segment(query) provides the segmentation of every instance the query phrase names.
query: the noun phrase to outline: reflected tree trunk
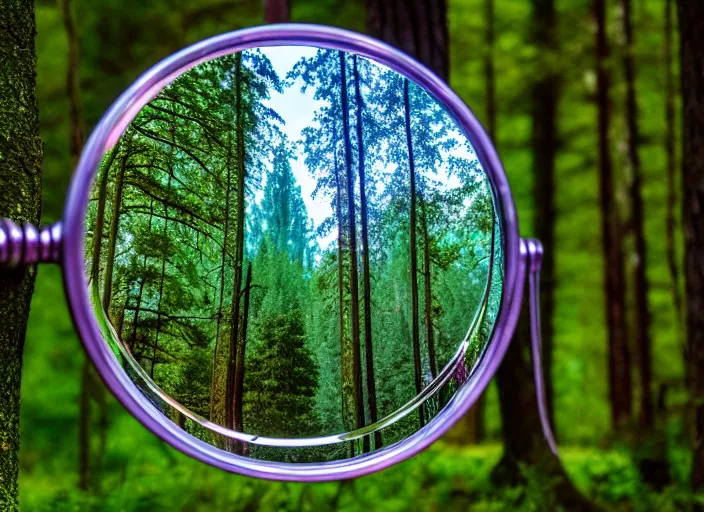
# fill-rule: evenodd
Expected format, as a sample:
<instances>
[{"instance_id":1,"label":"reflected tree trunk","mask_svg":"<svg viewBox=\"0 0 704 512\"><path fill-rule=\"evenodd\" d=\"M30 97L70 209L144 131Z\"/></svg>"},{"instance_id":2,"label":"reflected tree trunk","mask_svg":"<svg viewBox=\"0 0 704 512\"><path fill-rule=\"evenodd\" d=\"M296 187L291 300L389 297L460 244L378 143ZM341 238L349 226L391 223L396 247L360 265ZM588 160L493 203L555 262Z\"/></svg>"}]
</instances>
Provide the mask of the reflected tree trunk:
<instances>
[{"instance_id":1,"label":"reflected tree trunk","mask_svg":"<svg viewBox=\"0 0 704 512\"><path fill-rule=\"evenodd\" d=\"M229 351L227 368L225 426L229 428L234 428L234 418L235 402L234 391L237 354L239 339L241 292L244 239L245 191L245 165L243 104L242 71L242 52L236 54L235 65L236 88L235 86L236 136L237 175L237 200L235 245L234 277L232 291L231 323L229 341Z\"/></svg>"},{"instance_id":2,"label":"reflected tree trunk","mask_svg":"<svg viewBox=\"0 0 704 512\"><path fill-rule=\"evenodd\" d=\"M339 316L340 353L341 375L340 383L341 395L341 415L343 423L348 430L352 430L355 426L350 424L349 417L355 407L354 394L352 351L351 342L346 332L347 318L345 298L345 291L344 256L347 252L347 245L345 241L346 230L343 211L343 199L342 180L339 169L337 153L338 138L336 125L333 125L332 141L333 149L333 160L335 184L336 189L335 204L337 223L337 273ZM350 441L350 454L354 457L355 443Z\"/></svg>"},{"instance_id":3,"label":"reflected tree trunk","mask_svg":"<svg viewBox=\"0 0 704 512\"><path fill-rule=\"evenodd\" d=\"M355 54L353 62L355 92L357 109L356 130L358 149L359 177L359 185L361 220L363 284L364 310L364 325L366 384L370 419L370 423L376 423L378 418L372 335L371 289L370 276L369 242L368 229L368 207L366 193L366 178L363 125L363 119L364 103L360 89L360 76L358 68L358 58ZM374 431L374 445L375 449L382 447L381 431ZM369 439L365 437L365 442L368 443Z\"/></svg>"},{"instance_id":4,"label":"reflected tree trunk","mask_svg":"<svg viewBox=\"0 0 704 512\"><path fill-rule=\"evenodd\" d=\"M356 218L356 210L354 200L354 176L352 166L352 148L349 121L349 106L345 52L338 51L341 80L341 95L340 99L342 111L344 147L345 154L347 210L347 235L349 247L349 284L350 290L353 370L353 379L355 403L355 414L356 428L361 428L365 425L361 362L359 294L358 276ZM367 452L369 448L369 439L365 438L364 448Z\"/></svg>"},{"instance_id":5,"label":"reflected tree trunk","mask_svg":"<svg viewBox=\"0 0 704 512\"><path fill-rule=\"evenodd\" d=\"M426 334L426 340L428 348L428 355L431 375L433 379L437 376L437 368L433 322L432 315L432 301L433 303L431 273L430 240L427 217L427 198L422 197L421 202L422 206L421 211L421 224L423 240L423 269L424 291L424 315Z\"/></svg>"},{"instance_id":6,"label":"reflected tree trunk","mask_svg":"<svg viewBox=\"0 0 704 512\"><path fill-rule=\"evenodd\" d=\"M162 314L161 309L164 290L164 281L166 266L167 254L163 254L161 262L160 276L157 307L157 322L155 332L155 336L153 344L150 371L150 377L154 379L154 371L157 359L157 353L162 322ZM165 241L168 237L169 217L168 206L164 205L164 227L163 234ZM171 185L173 169L170 169L170 173L167 185L167 198L171 192Z\"/></svg>"},{"instance_id":7,"label":"reflected tree trunk","mask_svg":"<svg viewBox=\"0 0 704 512\"><path fill-rule=\"evenodd\" d=\"M404 79L403 85L404 110L406 139L409 161L410 216L409 225L410 261L411 305L411 330L414 364L414 378L416 393L420 394L422 387L422 372L419 333L419 304L418 279L417 232L417 208L416 185L415 167L412 136L410 95L408 79ZM418 408L420 427L424 426L425 422L424 406Z\"/></svg>"},{"instance_id":8,"label":"reflected tree trunk","mask_svg":"<svg viewBox=\"0 0 704 512\"><path fill-rule=\"evenodd\" d=\"M94 230L93 241L91 269L90 278L92 287L99 288L100 263L102 242L104 227L106 202L107 198L107 190L109 179L109 173L118 151L114 148L110 154L108 162L104 169L99 183L98 196L98 203Z\"/></svg>"},{"instance_id":9,"label":"reflected tree trunk","mask_svg":"<svg viewBox=\"0 0 704 512\"><path fill-rule=\"evenodd\" d=\"M113 271L115 255L121 211L121 206L123 194L126 165L130 150L128 146L124 151L121 161L119 170L115 180L112 197L112 208L110 230L103 282L103 286L102 303L105 313L109 315L112 296Z\"/></svg>"},{"instance_id":10,"label":"reflected tree trunk","mask_svg":"<svg viewBox=\"0 0 704 512\"><path fill-rule=\"evenodd\" d=\"M235 377L234 382L234 429L237 431L244 431L243 417L242 413L243 407L243 396L245 372L245 358L246 350L248 321L250 298L250 293L252 282L252 262L248 263L244 290L242 330L237 348ZM243 443L235 442L235 453L243 454L244 448Z\"/></svg>"},{"instance_id":11,"label":"reflected tree trunk","mask_svg":"<svg viewBox=\"0 0 704 512\"><path fill-rule=\"evenodd\" d=\"M233 158L231 146L232 140L228 137L228 145L226 163L225 215L223 229L223 240L220 261L219 284L219 297L216 326L215 344L213 350L210 407L210 420L218 424L223 424L225 420L224 414L225 390L225 384L223 380L222 369L227 367L224 349L224 340L221 341L221 330L223 323L225 287L225 271L227 260L227 247L229 238L230 208L232 189L232 174Z\"/></svg>"},{"instance_id":12,"label":"reflected tree trunk","mask_svg":"<svg viewBox=\"0 0 704 512\"><path fill-rule=\"evenodd\" d=\"M698 0L678 0L678 9L680 36L681 86L683 109L682 184L682 211L685 245L684 269L686 292L686 325L687 329L686 360L688 365L690 398L694 407L693 429L695 434L695 441L691 477L693 491L700 492L704 489L704 192L704 99L701 94L704 89L704 29L704 3Z\"/></svg>"},{"instance_id":13,"label":"reflected tree trunk","mask_svg":"<svg viewBox=\"0 0 704 512\"><path fill-rule=\"evenodd\" d=\"M595 46L597 66L598 153L602 226L602 239L605 271L604 286L609 344L609 387L612 425L615 430L621 430L630 422L632 415L631 361L627 333L625 306L625 294L624 260L621 239L619 215L614 196L615 192L609 139L610 121L610 76L607 63L610 53L607 37L607 21L605 0L593 0L593 9L596 25L596 35Z\"/></svg>"}]
</instances>

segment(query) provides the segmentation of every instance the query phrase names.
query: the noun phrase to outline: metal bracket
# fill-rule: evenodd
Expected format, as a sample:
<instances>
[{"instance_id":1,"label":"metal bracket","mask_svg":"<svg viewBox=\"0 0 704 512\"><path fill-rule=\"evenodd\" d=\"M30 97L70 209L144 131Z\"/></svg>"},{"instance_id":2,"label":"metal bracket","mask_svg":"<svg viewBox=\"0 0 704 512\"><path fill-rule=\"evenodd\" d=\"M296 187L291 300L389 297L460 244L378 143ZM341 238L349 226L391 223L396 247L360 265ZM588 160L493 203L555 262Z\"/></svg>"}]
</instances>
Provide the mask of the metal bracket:
<instances>
[{"instance_id":1,"label":"metal bracket","mask_svg":"<svg viewBox=\"0 0 704 512\"><path fill-rule=\"evenodd\" d=\"M0 219L0 268L12 268L40 263L59 263L61 258L62 232L62 227L60 222L38 228L30 223L19 225L8 219Z\"/></svg>"},{"instance_id":2,"label":"metal bracket","mask_svg":"<svg viewBox=\"0 0 704 512\"><path fill-rule=\"evenodd\" d=\"M552 452L557 455L558 451L548 414L543 372L540 303L540 274L544 253L542 244L537 239L521 239L521 255L525 263L528 276L530 321L531 329L531 344L535 387L541 425L546 440Z\"/></svg>"}]
</instances>

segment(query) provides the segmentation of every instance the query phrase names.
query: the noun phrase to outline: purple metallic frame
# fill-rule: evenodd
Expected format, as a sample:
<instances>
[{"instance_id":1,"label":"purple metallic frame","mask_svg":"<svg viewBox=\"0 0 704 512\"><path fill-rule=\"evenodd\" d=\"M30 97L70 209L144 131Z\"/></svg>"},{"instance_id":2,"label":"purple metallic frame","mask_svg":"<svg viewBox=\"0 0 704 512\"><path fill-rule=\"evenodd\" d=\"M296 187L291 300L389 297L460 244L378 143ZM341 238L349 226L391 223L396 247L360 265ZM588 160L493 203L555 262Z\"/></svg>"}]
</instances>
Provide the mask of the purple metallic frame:
<instances>
[{"instance_id":1,"label":"purple metallic frame","mask_svg":"<svg viewBox=\"0 0 704 512\"><path fill-rule=\"evenodd\" d=\"M145 73L115 101L89 138L72 181L66 202L61 252L43 260L62 260L65 289L75 325L85 348L107 386L129 412L158 437L187 455L222 469L254 477L294 481L324 481L353 478L383 469L415 455L435 441L466 413L484 390L495 373L509 345L520 311L530 246L519 238L516 212L510 188L498 156L489 138L471 111L443 81L415 60L386 44L353 32L317 25L283 24L246 29L211 38L191 46L163 60ZM84 269L84 222L91 186L103 154L117 139L126 125L146 103L174 77L203 60L249 48L282 45L314 46L357 53L383 64L418 83L444 104L468 136L493 186L502 218L501 228L504 256L504 286L500 309L492 339L472 377L460 388L447 405L432 421L405 440L370 453L342 461L301 464L281 463L256 460L226 452L189 435L153 406L126 374L105 342L90 303ZM12 241L0 238L0 252L12 253L14 259L22 259ZM34 237L33 247L43 248L43 240Z\"/></svg>"}]
</instances>

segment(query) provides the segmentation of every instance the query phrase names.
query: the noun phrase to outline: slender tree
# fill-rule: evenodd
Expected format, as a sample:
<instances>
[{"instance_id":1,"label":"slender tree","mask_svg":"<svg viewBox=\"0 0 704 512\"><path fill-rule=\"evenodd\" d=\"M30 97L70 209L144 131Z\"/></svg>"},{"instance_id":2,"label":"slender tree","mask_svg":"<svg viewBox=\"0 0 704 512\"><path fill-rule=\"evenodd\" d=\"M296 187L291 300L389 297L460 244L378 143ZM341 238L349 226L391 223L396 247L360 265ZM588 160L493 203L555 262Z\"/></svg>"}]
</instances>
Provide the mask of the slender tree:
<instances>
[{"instance_id":1,"label":"slender tree","mask_svg":"<svg viewBox=\"0 0 704 512\"><path fill-rule=\"evenodd\" d=\"M418 59L442 78L447 79L449 75L447 13L446 0L439 0L431 2L420 0L405 1L401 0L366 0L366 27L369 34L397 47Z\"/></svg>"},{"instance_id":2,"label":"slender tree","mask_svg":"<svg viewBox=\"0 0 704 512\"><path fill-rule=\"evenodd\" d=\"M357 110L356 121L357 155L358 165L361 220L363 288L363 299L365 354L366 384L370 419L371 423L376 423L378 418L372 335L371 279L370 278L370 252L368 228L368 208L366 186L365 151L363 126L365 106L361 91L361 78L359 70L359 59L356 54L353 58L353 77ZM382 438L381 433L378 429L374 434L374 447L378 450L382 445Z\"/></svg>"},{"instance_id":3,"label":"slender tree","mask_svg":"<svg viewBox=\"0 0 704 512\"><path fill-rule=\"evenodd\" d=\"M364 427L364 406L362 386L360 331L359 288L357 253L357 242L356 215L354 187L354 175L352 163L352 151L351 132L349 114L349 101L345 52L339 50L340 86L340 100L342 117L346 178L345 183L347 203L347 235L349 247L349 285L350 289L353 370L356 428ZM363 449L368 452L369 446L369 438L365 436Z\"/></svg>"},{"instance_id":4,"label":"slender tree","mask_svg":"<svg viewBox=\"0 0 704 512\"><path fill-rule=\"evenodd\" d=\"M110 231L108 239L108 251L106 257L106 263L104 272L102 298L103 310L109 315L112 296L113 272L120 220L125 180L125 174L127 166L127 161L130 151L128 143L127 147L121 159L118 173L115 179L112 197L112 209L110 225Z\"/></svg>"},{"instance_id":5,"label":"slender tree","mask_svg":"<svg viewBox=\"0 0 704 512\"><path fill-rule=\"evenodd\" d=\"M540 56L538 76L532 88L532 143L535 204L533 222L533 230L545 249L541 273L541 284L540 307L543 320L543 360L545 371L545 388L548 410L551 421L554 416L554 398L552 373L553 361L555 272L555 177L558 146L558 133L557 122L560 88L560 78L555 62L559 47L556 31L556 10L554 0L532 0L532 15L533 37Z\"/></svg>"},{"instance_id":6,"label":"slender tree","mask_svg":"<svg viewBox=\"0 0 704 512\"><path fill-rule=\"evenodd\" d=\"M610 76L608 65L610 52L607 36L606 0L593 0L593 10L596 26L595 41L597 84L598 138L598 152L602 230L602 241L605 269L604 286L609 344L609 389L611 408L611 418L614 429L621 429L630 421L632 413L631 359L628 343L625 306L625 292L624 261L620 229L619 214L614 197L615 187L609 141L610 119Z\"/></svg>"},{"instance_id":7,"label":"slender tree","mask_svg":"<svg viewBox=\"0 0 704 512\"><path fill-rule=\"evenodd\" d=\"M88 491L96 480L91 481L91 477L95 477L96 467L102 457L96 458L91 467L90 433L91 397L98 406L98 413L101 419L99 426L100 445L104 446L107 418L104 391L92 368L91 362L86 355L81 374L81 382L79 404L79 422L78 437L79 459L79 488ZM79 81L78 41L72 4L70 0L62 0L60 4L64 26L66 31L68 52L67 61L66 86L68 95L69 117L69 151L72 169L76 167L83 144L83 125ZM101 176L98 194L98 208L93 239L91 274L92 284L97 288L99 276L101 247L107 190L108 174L107 170ZM112 165L117 151L113 150L108 157L107 169Z\"/></svg>"},{"instance_id":8,"label":"slender tree","mask_svg":"<svg viewBox=\"0 0 704 512\"><path fill-rule=\"evenodd\" d=\"M677 201L676 182L677 155L676 151L675 110L676 93L673 66L673 0L666 0L664 17L665 23L664 36L665 100L665 124L666 128L665 137L667 189L667 200L665 226L665 240L668 269L671 277L673 302L676 320L675 325L679 325L684 319L683 312L682 295L680 287L680 273L678 260L675 248L675 235L676 227L675 213ZM678 334L681 338L683 332Z\"/></svg>"},{"instance_id":9,"label":"slender tree","mask_svg":"<svg viewBox=\"0 0 704 512\"><path fill-rule=\"evenodd\" d=\"M420 394L422 387L422 374L419 332L420 328L419 313L418 272L417 241L417 211L416 178L411 119L411 103L408 79L403 79L403 96L406 142L408 153L409 187L410 191L409 214L410 272L411 294L411 330L414 365L414 378L416 393ZM421 428L425 423L424 406L418 408Z\"/></svg>"},{"instance_id":10,"label":"slender tree","mask_svg":"<svg viewBox=\"0 0 704 512\"><path fill-rule=\"evenodd\" d=\"M42 146L39 136L39 122L35 91L36 64L34 3L28 0L11 0L0 3L0 52L3 56L0 67L0 152L3 156L0 161L0 218L5 217L20 221L38 223L40 214ZM0 483L0 508L12 510L18 508L19 428L20 389L22 368L22 357L31 296L33 292L36 267L26 267L10 271L0 271L0 310L4 324L0 332L0 360L3 376L0 380Z\"/></svg>"},{"instance_id":11,"label":"slender tree","mask_svg":"<svg viewBox=\"0 0 704 512\"><path fill-rule=\"evenodd\" d=\"M234 417L236 405L234 391L237 366L236 360L238 349L240 330L242 269L244 253L245 183L245 127L243 101L244 88L242 82L242 53L238 52L235 57L235 123L237 174L236 224L235 243L234 277L232 291L231 322L229 340L229 350L226 385L226 404L225 427L234 428Z\"/></svg>"},{"instance_id":12,"label":"slender tree","mask_svg":"<svg viewBox=\"0 0 704 512\"><path fill-rule=\"evenodd\" d=\"M626 86L625 95L625 110L627 133L627 154L632 176L629 191L632 213L631 225L633 230L635 255L633 266L633 290L635 306L633 327L641 390L639 396L639 422L642 431L648 432L654 427L654 406L652 394L652 346L650 329L651 319L648 302L650 285L646 274L647 266L647 252L644 223L645 215L642 193L643 185L642 168L639 153L640 142L636 85L635 48L631 0L621 0L623 32L626 46L623 59L624 73Z\"/></svg>"},{"instance_id":13,"label":"slender tree","mask_svg":"<svg viewBox=\"0 0 704 512\"><path fill-rule=\"evenodd\" d=\"M245 359L247 339L247 332L250 302L250 295L252 284L252 265L250 261L247 266L247 271L245 279L245 286L242 292L244 297L243 304L243 311L242 330L237 348L235 376L234 381L234 397L233 428L237 431L244 431L243 412L244 380L245 378ZM244 450L242 443L237 442L235 450L236 453L242 454Z\"/></svg>"},{"instance_id":14,"label":"slender tree","mask_svg":"<svg viewBox=\"0 0 704 512\"><path fill-rule=\"evenodd\" d=\"M702 192L704 188L704 103L701 93L704 88L704 29L704 3L697 0L677 0L680 35L680 57L681 89L683 105L682 188L682 210L685 244L684 272L686 289L687 361L689 368L689 388L694 409L694 423L695 443L691 478L693 490L698 491L704 490L704 204Z\"/></svg>"}]
</instances>

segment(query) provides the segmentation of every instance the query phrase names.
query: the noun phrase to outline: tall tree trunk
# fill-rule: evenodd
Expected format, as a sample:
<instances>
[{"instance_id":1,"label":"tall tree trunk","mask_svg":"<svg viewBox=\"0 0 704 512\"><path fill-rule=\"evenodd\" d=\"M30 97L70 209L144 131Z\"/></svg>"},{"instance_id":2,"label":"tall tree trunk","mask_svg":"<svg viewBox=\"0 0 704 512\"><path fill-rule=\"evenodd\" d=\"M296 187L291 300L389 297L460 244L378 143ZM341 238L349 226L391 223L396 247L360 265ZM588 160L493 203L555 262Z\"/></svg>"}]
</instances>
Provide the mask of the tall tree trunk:
<instances>
[{"instance_id":1,"label":"tall tree trunk","mask_svg":"<svg viewBox=\"0 0 704 512\"><path fill-rule=\"evenodd\" d=\"M40 211L42 145L39 135L38 110L35 95L36 58L34 2L27 0L8 0L0 3L0 54L4 55L0 62L0 155L0 191L0 218L7 217L19 222L39 223ZM19 418L22 357L30 303L36 272L36 267L22 267L14 270L0 272L0 315L2 322L0 333L0 364L2 371L0 382L0 502L1 509L18 508L19 432Z\"/></svg>"},{"instance_id":2,"label":"tall tree trunk","mask_svg":"<svg viewBox=\"0 0 704 512\"><path fill-rule=\"evenodd\" d=\"M229 342L229 352L227 370L226 404L225 427L234 428L234 412L235 408L234 395L234 389L239 331L242 272L244 245L245 186L245 168L244 133L242 77L242 53L238 51L235 62L236 96L235 102L236 122L237 180L237 207L234 272L234 276L232 292L231 324Z\"/></svg>"},{"instance_id":3,"label":"tall tree trunk","mask_svg":"<svg viewBox=\"0 0 704 512\"><path fill-rule=\"evenodd\" d=\"M222 381L221 369L224 365L226 369L226 360L223 366L224 339L222 343L220 331L222 326L225 289L225 270L227 258L227 245L229 237L230 207L232 188L232 157L231 140L229 140L226 167L225 216L223 230L223 242L220 261L219 290L219 299L216 324L215 344L213 350L210 407L210 420L218 424L223 424L225 419L223 414L224 406L225 385Z\"/></svg>"},{"instance_id":4,"label":"tall tree trunk","mask_svg":"<svg viewBox=\"0 0 704 512\"><path fill-rule=\"evenodd\" d=\"M366 193L366 178L363 125L363 116L364 104L360 89L360 77L358 67L358 58L355 54L353 67L357 113L356 132L358 147L359 184L361 219L363 284L364 310L364 330L365 348L366 382L370 419L370 423L376 423L378 418L372 335L371 289L370 276L369 241L368 230L368 207ZM382 447L382 441L381 432L377 430L374 434L374 445L375 449Z\"/></svg>"},{"instance_id":5,"label":"tall tree trunk","mask_svg":"<svg viewBox=\"0 0 704 512\"><path fill-rule=\"evenodd\" d=\"M417 394L422 391L422 375L419 330L419 310L417 241L417 208L416 185L415 166L412 136L410 95L408 79L404 79L403 84L404 111L406 140L409 159L410 216L409 225L410 255L411 310L411 329L414 365L414 381ZM420 427L424 426L425 422L424 406L418 407Z\"/></svg>"},{"instance_id":6,"label":"tall tree trunk","mask_svg":"<svg viewBox=\"0 0 704 512\"><path fill-rule=\"evenodd\" d=\"M631 0L621 0L623 31L626 45L623 62L626 86L625 99L625 110L627 133L627 152L632 174L632 180L629 190L632 212L632 227L634 236L635 254L633 273L634 281L633 286L635 307L634 332L638 367L641 387L639 419L641 430L646 433L654 427L654 407L652 393L652 365L650 327L651 320L648 303L649 285L646 273L647 265L647 253L644 224L644 207L642 195L642 172L639 154L640 137L639 133L636 88L635 48L632 21L632 13Z\"/></svg>"},{"instance_id":7,"label":"tall tree trunk","mask_svg":"<svg viewBox=\"0 0 704 512\"><path fill-rule=\"evenodd\" d=\"M161 306L163 298L165 272L167 255L163 253L161 262L160 277L157 307L157 322L155 332L155 337L152 352L150 371L150 377L154 379L154 371L156 363L159 340L162 322ZM164 226L163 235L165 239L168 238L168 233L169 213L168 206L164 205ZM171 170L168 180L167 189L167 197L170 197L173 169L169 169ZM172 133L172 141L173 139L173 131Z\"/></svg>"},{"instance_id":8,"label":"tall tree trunk","mask_svg":"<svg viewBox=\"0 0 704 512\"><path fill-rule=\"evenodd\" d=\"M423 0L366 0L366 9L367 15L366 24L367 32L373 36L397 47L416 58L432 70L443 79L447 80L449 75L447 12L446 0L427 1Z\"/></svg>"},{"instance_id":9,"label":"tall tree trunk","mask_svg":"<svg viewBox=\"0 0 704 512\"><path fill-rule=\"evenodd\" d=\"M485 102L487 110L486 114L487 118L487 133L492 140L496 145L496 124L497 110L495 90L496 88L494 55L495 49L495 17L494 0L485 0L485 23L486 21L485 42L486 47L484 58L485 86Z\"/></svg>"},{"instance_id":10,"label":"tall tree trunk","mask_svg":"<svg viewBox=\"0 0 704 512\"><path fill-rule=\"evenodd\" d=\"M345 56L345 52L338 51L341 79L341 101L345 155L347 208L347 223L349 250L349 271L351 306L353 373L356 428L361 428L365 425L361 364L359 295L356 232L356 213L354 201L354 176L352 166L352 150L349 120L349 110ZM368 452L369 446L369 439L365 436L363 449Z\"/></svg>"},{"instance_id":11,"label":"tall tree trunk","mask_svg":"<svg viewBox=\"0 0 704 512\"><path fill-rule=\"evenodd\" d=\"M406 2L399 0L366 0L367 16L366 27L369 34L395 46L411 55L427 66L446 81L449 75L448 33L446 0L430 2L422 0L413 0ZM408 81L404 82L404 91L406 135L409 152L411 191L410 232L412 307L412 339L414 356L415 382L417 393L422 389L422 382L419 331L419 314L417 280L418 269L416 237L416 208L415 171L413 162ZM421 427L425 422L424 407L419 407L419 416Z\"/></svg>"},{"instance_id":12,"label":"tall tree trunk","mask_svg":"<svg viewBox=\"0 0 704 512\"><path fill-rule=\"evenodd\" d=\"M354 394L352 354L351 340L347 337L346 330L345 280L344 271L344 255L348 249L345 240L346 230L342 208L342 180L339 170L337 154L337 132L336 125L333 125L332 141L333 147L333 161L336 191L335 204L338 230L337 237L337 269L339 316L340 350L341 377L340 381L341 397L341 416L346 429L352 430L354 426L349 421L350 412L355 409ZM350 441L350 454L354 457L355 441Z\"/></svg>"},{"instance_id":13,"label":"tall tree trunk","mask_svg":"<svg viewBox=\"0 0 704 512\"><path fill-rule=\"evenodd\" d=\"M290 21L290 0L264 0L264 21L266 24L277 23L285 23Z\"/></svg>"},{"instance_id":14,"label":"tall tree trunk","mask_svg":"<svg viewBox=\"0 0 704 512\"><path fill-rule=\"evenodd\" d=\"M554 0L533 0L533 36L540 55L546 58L537 62L541 69L532 89L532 139L535 206L534 210L533 229L537 237L543 245L544 254L541 272L540 301L540 308L543 321L542 326L543 367L545 372L545 392L549 417L552 421L554 414L554 397L552 371L553 363L555 263L555 166L558 147L557 118L560 89L559 84L560 78L553 62L556 54L559 50L556 32L556 17Z\"/></svg>"},{"instance_id":15,"label":"tall tree trunk","mask_svg":"<svg viewBox=\"0 0 704 512\"><path fill-rule=\"evenodd\" d=\"M98 193L98 203L94 230L91 269L90 277L91 285L97 289L99 285L100 262L102 241L104 226L106 201L107 197L107 187L109 180L109 173L118 151L114 148L111 153L107 164L100 179Z\"/></svg>"},{"instance_id":16,"label":"tall tree trunk","mask_svg":"<svg viewBox=\"0 0 704 512\"><path fill-rule=\"evenodd\" d=\"M497 145L496 132L496 119L497 115L495 69L494 59L495 45L495 19L494 0L484 0L485 18L484 82L484 102L486 106L486 131L492 141ZM477 444L485 439L484 422L485 394L482 394L468 412L449 433L448 439L459 444Z\"/></svg>"},{"instance_id":17,"label":"tall tree trunk","mask_svg":"<svg viewBox=\"0 0 704 512\"><path fill-rule=\"evenodd\" d=\"M67 58L67 77L66 82L69 107L69 148L72 159L72 165L75 169L84 140L80 98L79 75L78 42L75 20L73 14L71 0L60 0L63 21L66 32L68 53Z\"/></svg>"},{"instance_id":18,"label":"tall tree trunk","mask_svg":"<svg viewBox=\"0 0 704 512\"><path fill-rule=\"evenodd\" d=\"M103 454L101 449L91 458L91 401L97 406L100 422L96 425L101 442L105 437L107 426L107 407L105 401L105 391L95 373L88 357L84 356L80 389L78 442L79 456L79 488L85 491L91 490L100 479L98 474ZM66 83L69 111L69 150L72 168L76 168L84 140L82 112L80 98L78 45L78 39L71 0L62 0L60 4L64 26L66 31L68 49ZM110 156L99 185L98 207L93 244L93 259L91 269L91 281L96 290L99 285L99 277L101 248L109 172L118 152L113 150Z\"/></svg>"},{"instance_id":19,"label":"tall tree trunk","mask_svg":"<svg viewBox=\"0 0 704 512\"><path fill-rule=\"evenodd\" d=\"M140 281L132 326L132 331L128 339L127 344L130 351L134 357L137 337L138 324L144 289L146 282L143 276ZM149 208L150 212L148 224L148 232L151 232L153 220L154 208L154 199L151 199ZM147 256L144 254L142 261L142 266L146 272Z\"/></svg>"},{"instance_id":20,"label":"tall tree trunk","mask_svg":"<svg viewBox=\"0 0 704 512\"><path fill-rule=\"evenodd\" d=\"M678 0L681 60L681 79L683 111L682 181L683 219L685 250L684 270L686 290L687 360L689 367L689 384L691 399L694 406L694 430L696 440L691 478L693 490L700 492L704 489L704 98L702 94L704 86L704 4L700 0Z\"/></svg>"},{"instance_id":21,"label":"tall tree trunk","mask_svg":"<svg viewBox=\"0 0 704 512\"><path fill-rule=\"evenodd\" d=\"M605 0L593 0L593 9L596 25L596 38L595 43L597 75L598 143L601 211L602 219L602 237L605 273L604 278L604 286L609 344L609 387L612 425L615 431L621 429L631 420L632 408L631 362L628 343L625 307L625 294L624 262L618 209L614 198L615 190L609 142L610 120L610 74L608 68L609 48L607 37Z\"/></svg>"},{"instance_id":22,"label":"tall tree trunk","mask_svg":"<svg viewBox=\"0 0 704 512\"><path fill-rule=\"evenodd\" d=\"M665 137L667 188L665 239L668 268L671 276L673 301L677 326L684 321L679 267L675 247L675 210L677 201L676 186L676 177L677 160L676 156L675 109L675 98L676 94L674 81L673 64L673 9L673 0L666 0L664 17L665 21L664 47L665 61L665 114L666 132ZM683 329L677 328L678 338L683 338Z\"/></svg>"},{"instance_id":23,"label":"tall tree trunk","mask_svg":"<svg viewBox=\"0 0 704 512\"><path fill-rule=\"evenodd\" d=\"M237 348L235 377L234 382L234 429L238 431L243 431L244 426L242 413L243 409L244 380L245 374L245 360L247 337L247 332L252 276L252 266L250 261L247 267L247 271L245 281L243 309L242 331L240 335L240 341ZM242 443L236 441L235 446L235 453L243 454L244 447Z\"/></svg>"},{"instance_id":24,"label":"tall tree trunk","mask_svg":"<svg viewBox=\"0 0 704 512\"><path fill-rule=\"evenodd\" d=\"M437 377L437 366L432 313L432 279L430 249L430 240L427 216L427 197L421 196L421 225L423 240L423 269L424 291L424 317L430 369L432 378Z\"/></svg>"},{"instance_id":25,"label":"tall tree trunk","mask_svg":"<svg viewBox=\"0 0 704 512\"><path fill-rule=\"evenodd\" d=\"M522 313L513 340L497 373L504 452L502 459L493 470L493 479L499 483L514 485L523 482L525 477L520 468L525 465L535 468L544 477L554 482L544 490L546 501L566 510L596 510L597 508L577 491L564 470L559 458L552 453L544 437L540 420L533 371L533 355L531 351L530 317L527 305L529 298L526 292ZM559 97L559 77L551 64L558 49L555 32L557 23L554 0L532 0L534 33L533 37L541 55L549 55L545 62L537 61L541 72L533 86L533 137L531 143L534 153L533 170L535 177L534 193L536 210L533 228L545 243L545 253L542 270L544 282L539 300L544 319L543 333L547 334L547 343L543 342L544 367L548 369L545 379L547 393L552 389L550 376L553 303L554 268L554 179L557 148L557 109Z\"/></svg>"},{"instance_id":26,"label":"tall tree trunk","mask_svg":"<svg viewBox=\"0 0 704 512\"><path fill-rule=\"evenodd\" d=\"M102 302L105 313L109 315L112 296L113 270L120 218L124 184L124 180L126 165L130 150L129 148L125 148L119 172L114 184L112 203L112 213L111 218L110 233L108 241L108 252L106 258L106 263L104 273Z\"/></svg>"}]
</instances>

